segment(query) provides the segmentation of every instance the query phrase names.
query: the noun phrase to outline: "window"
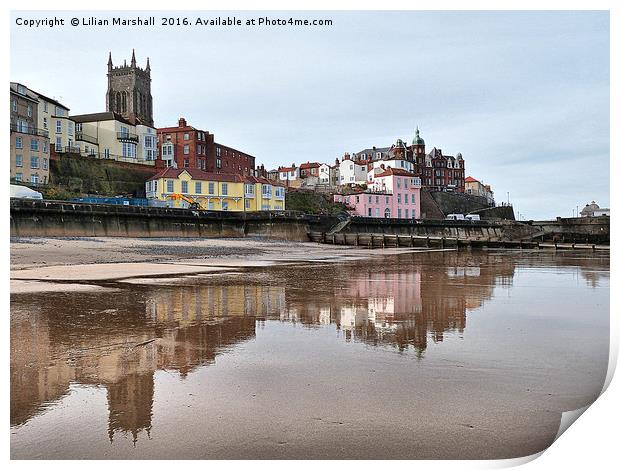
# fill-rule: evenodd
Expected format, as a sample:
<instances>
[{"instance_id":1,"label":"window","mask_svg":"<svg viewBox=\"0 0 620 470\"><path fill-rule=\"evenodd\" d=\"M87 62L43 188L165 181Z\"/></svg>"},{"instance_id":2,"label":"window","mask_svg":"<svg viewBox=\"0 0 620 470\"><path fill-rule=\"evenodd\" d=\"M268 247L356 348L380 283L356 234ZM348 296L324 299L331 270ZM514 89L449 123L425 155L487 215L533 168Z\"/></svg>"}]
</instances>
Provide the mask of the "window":
<instances>
[{"instance_id":1,"label":"window","mask_svg":"<svg viewBox=\"0 0 620 470\"><path fill-rule=\"evenodd\" d=\"M182 181L181 184L181 191L183 194L187 194L189 192L188 189L188 181Z\"/></svg>"},{"instance_id":2,"label":"window","mask_svg":"<svg viewBox=\"0 0 620 470\"><path fill-rule=\"evenodd\" d=\"M384 212L384 218L389 218L391 217L391 213L390 208L386 208Z\"/></svg>"},{"instance_id":3,"label":"window","mask_svg":"<svg viewBox=\"0 0 620 470\"><path fill-rule=\"evenodd\" d=\"M104 151L104 157L105 159L109 159L110 157L110 150L109 148L105 148Z\"/></svg>"},{"instance_id":4,"label":"window","mask_svg":"<svg viewBox=\"0 0 620 470\"><path fill-rule=\"evenodd\" d=\"M23 167L23 155L19 154L18 156L16 153L15 158L15 166L18 167Z\"/></svg>"},{"instance_id":5,"label":"window","mask_svg":"<svg viewBox=\"0 0 620 470\"><path fill-rule=\"evenodd\" d=\"M167 180L166 185L167 183L167 185L166 189L168 193L173 193L174 191L174 181L172 180Z\"/></svg>"},{"instance_id":6,"label":"window","mask_svg":"<svg viewBox=\"0 0 620 470\"><path fill-rule=\"evenodd\" d=\"M187 144L186 143L183 147L183 153L184 155L188 155L189 153L189 145Z\"/></svg>"},{"instance_id":7,"label":"window","mask_svg":"<svg viewBox=\"0 0 620 470\"><path fill-rule=\"evenodd\" d=\"M31 139L31 143L30 147L31 151L39 151L39 143L38 139Z\"/></svg>"},{"instance_id":8,"label":"window","mask_svg":"<svg viewBox=\"0 0 620 470\"><path fill-rule=\"evenodd\" d=\"M15 141L15 148L20 149L24 148L23 147L23 142L22 137L16 136Z\"/></svg>"},{"instance_id":9,"label":"window","mask_svg":"<svg viewBox=\"0 0 620 470\"><path fill-rule=\"evenodd\" d=\"M19 172L15 174L15 181L20 182L22 181L23 175L21 172Z\"/></svg>"},{"instance_id":10,"label":"window","mask_svg":"<svg viewBox=\"0 0 620 470\"><path fill-rule=\"evenodd\" d=\"M399 220L401 217L402 219L402 211L400 207L397 210Z\"/></svg>"},{"instance_id":11,"label":"window","mask_svg":"<svg viewBox=\"0 0 620 470\"><path fill-rule=\"evenodd\" d=\"M186 141L190 139L190 137L189 133L185 133L184 136L184 140L186 140Z\"/></svg>"},{"instance_id":12,"label":"window","mask_svg":"<svg viewBox=\"0 0 620 470\"><path fill-rule=\"evenodd\" d=\"M48 169L48 160L47 158L43 158L43 169L46 170Z\"/></svg>"},{"instance_id":13,"label":"window","mask_svg":"<svg viewBox=\"0 0 620 470\"><path fill-rule=\"evenodd\" d=\"M19 84L18 83L17 90L19 94L25 95L26 94L26 90L24 86Z\"/></svg>"},{"instance_id":14,"label":"window","mask_svg":"<svg viewBox=\"0 0 620 470\"><path fill-rule=\"evenodd\" d=\"M73 135L74 131L74 125L73 121L68 121L68 133L69 135Z\"/></svg>"},{"instance_id":15,"label":"window","mask_svg":"<svg viewBox=\"0 0 620 470\"><path fill-rule=\"evenodd\" d=\"M208 193L210 194L214 194L214 184L213 182L209 182L208 185Z\"/></svg>"},{"instance_id":16,"label":"window","mask_svg":"<svg viewBox=\"0 0 620 470\"><path fill-rule=\"evenodd\" d=\"M39 157L33 156L31 156L30 159L30 167L33 169L38 169L39 167Z\"/></svg>"},{"instance_id":17,"label":"window","mask_svg":"<svg viewBox=\"0 0 620 470\"><path fill-rule=\"evenodd\" d=\"M60 120L56 120L56 133L58 134L62 133L62 121Z\"/></svg>"},{"instance_id":18,"label":"window","mask_svg":"<svg viewBox=\"0 0 620 470\"><path fill-rule=\"evenodd\" d=\"M216 160L216 166L218 169L223 167L222 166L221 160L222 159L218 158Z\"/></svg>"},{"instance_id":19,"label":"window","mask_svg":"<svg viewBox=\"0 0 620 470\"><path fill-rule=\"evenodd\" d=\"M368 208L368 217L372 217L372 208Z\"/></svg>"},{"instance_id":20,"label":"window","mask_svg":"<svg viewBox=\"0 0 620 470\"><path fill-rule=\"evenodd\" d=\"M408 195L409 194L405 193L404 198L404 203L407 204L408 204Z\"/></svg>"},{"instance_id":21,"label":"window","mask_svg":"<svg viewBox=\"0 0 620 470\"><path fill-rule=\"evenodd\" d=\"M46 102L44 102L44 112L48 112L48 103Z\"/></svg>"},{"instance_id":22,"label":"window","mask_svg":"<svg viewBox=\"0 0 620 470\"><path fill-rule=\"evenodd\" d=\"M184 159L184 166L185 168L189 168L190 164L190 163L189 159Z\"/></svg>"},{"instance_id":23,"label":"window","mask_svg":"<svg viewBox=\"0 0 620 470\"><path fill-rule=\"evenodd\" d=\"M60 152L62 147L62 138L59 136L56 137L55 150L58 152Z\"/></svg>"},{"instance_id":24,"label":"window","mask_svg":"<svg viewBox=\"0 0 620 470\"><path fill-rule=\"evenodd\" d=\"M378 217L379 217L379 208L377 208L379 207L375 208L375 216Z\"/></svg>"},{"instance_id":25,"label":"window","mask_svg":"<svg viewBox=\"0 0 620 470\"><path fill-rule=\"evenodd\" d=\"M173 154L173 144L169 143L167 143L162 145L162 156L165 157L172 156Z\"/></svg>"},{"instance_id":26,"label":"window","mask_svg":"<svg viewBox=\"0 0 620 470\"><path fill-rule=\"evenodd\" d=\"M155 146L155 137L151 135L148 135L144 136L144 143L145 147L152 148Z\"/></svg>"},{"instance_id":27,"label":"window","mask_svg":"<svg viewBox=\"0 0 620 470\"><path fill-rule=\"evenodd\" d=\"M129 134L129 128L125 126L120 126L120 132L121 136L123 136L127 137Z\"/></svg>"},{"instance_id":28,"label":"window","mask_svg":"<svg viewBox=\"0 0 620 470\"><path fill-rule=\"evenodd\" d=\"M222 210L227 211L228 209L228 201L222 201Z\"/></svg>"},{"instance_id":29,"label":"window","mask_svg":"<svg viewBox=\"0 0 620 470\"><path fill-rule=\"evenodd\" d=\"M195 182L195 193L198 194L202 194L202 183L200 182Z\"/></svg>"},{"instance_id":30,"label":"window","mask_svg":"<svg viewBox=\"0 0 620 470\"><path fill-rule=\"evenodd\" d=\"M13 112L17 112L17 102L16 100L12 100L12 110Z\"/></svg>"},{"instance_id":31,"label":"window","mask_svg":"<svg viewBox=\"0 0 620 470\"><path fill-rule=\"evenodd\" d=\"M401 202L401 193L398 193L397 196L397 203L400 204Z\"/></svg>"},{"instance_id":32,"label":"window","mask_svg":"<svg viewBox=\"0 0 620 470\"><path fill-rule=\"evenodd\" d=\"M272 194L272 186L267 184L263 184L262 187L262 194L263 198L271 198Z\"/></svg>"},{"instance_id":33,"label":"window","mask_svg":"<svg viewBox=\"0 0 620 470\"><path fill-rule=\"evenodd\" d=\"M252 183L248 184L245 184L245 194L248 196L254 196L254 184L250 184Z\"/></svg>"},{"instance_id":34,"label":"window","mask_svg":"<svg viewBox=\"0 0 620 470\"><path fill-rule=\"evenodd\" d=\"M38 175L34 174L36 175L31 175L30 179L31 183L36 184L40 183L39 182L39 178Z\"/></svg>"},{"instance_id":35,"label":"window","mask_svg":"<svg viewBox=\"0 0 620 470\"><path fill-rule=\"evenodd\" d=\"M28 105L27 108L27 113L28 117L32 117L32 114L33 110L31 105Z\"/></svg>"},{"instance_id":36,"label":"window","mask_svg":"<svg viewBox=\"0 0 620 470\"><path fill-rule=\"evenodd\" d=\"M412 194L411 197L411 204L415 204L415 194Z\"/></svg>"},{"instance_id":37,"label":"window","mask_svg":"<svg viewBox=\"0 0 620 470\"><path fill-rule=\"evenodd\" d=\"M250 209L251 205L251 201L250 199L246 199L245 202L245 210Z\"/></svg>"},{"instance_id":38,"label":"window","mask_svg":"<svg viewBox=\"0 0 620 470\"><path fill-rule=\"evenodd\" d=\"M222 183L221 190L222 195L228 195L228 184L226 183Z\"/></svg>"},{"instance_id":39,"label":"window","mask_svg":"<svg viewBox=\"0 0 620 470\"><path fill-rule=\"evenodd\" d=\"M409 213L409 209L407 207L405 210L405 218L409 218L408 211Z\"/></svg>"},{"instance_id":40,"label":"window","mask_svg":"<svg viewBox=\"0 0 620 470\"><path fill-rule=\"evenodd\" d=\"M43 120L43 125L44 129L48 129L48 122L47 117L44 117Z\"/></svg>"},{"instance_id":41,"label":"window","mask_svg":"<svg viewBox=\"0 0 620 470\"><path fill-rule=\"evenodd\" d=\"M65 116L65 112L63 108L56 106L55 109L55 114L58 116Z\"/></svg>"},{"instance_id":42,"label":"window","mask_svg":"<svg viewBox=\"0 0 620 470\"><path fill-rule=\"evenodd\" d=\"M123 142L122 145L122 153L123 157L135 158L136 156L136 151L137 147L135 143L129 142Z\"/></svg>"}]
</instances>

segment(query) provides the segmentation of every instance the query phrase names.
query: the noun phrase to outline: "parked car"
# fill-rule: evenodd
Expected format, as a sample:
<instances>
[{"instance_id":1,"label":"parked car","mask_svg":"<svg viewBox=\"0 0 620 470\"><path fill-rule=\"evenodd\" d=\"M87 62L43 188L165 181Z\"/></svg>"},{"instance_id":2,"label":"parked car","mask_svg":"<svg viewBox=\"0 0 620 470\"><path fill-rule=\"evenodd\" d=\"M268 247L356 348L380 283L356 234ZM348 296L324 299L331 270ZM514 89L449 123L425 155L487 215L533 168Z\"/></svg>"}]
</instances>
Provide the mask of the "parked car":
<instances>
[{"instance_id":1,"label":"parked car","mask_svg":"<svg viewBox=\"0 0 620 470\"><path fill-rule=\"evenodd\" d=\"M464 217L468 220L473 221L480 221L480 215L476 214L468 214Z\"/></svg>"},{"instance_id":2,"label":"parked car","mask_svg":"<svg viewBox=\"0 0 620 470\"><path fill-rule=\"evenodd\" d=\"M38 199L44 199L41 193L34 190L25 186L16 185L10 184L10 197L13 198Z\"/></svg>"},{"instance_id":3,"label":"parked car","mask_svg":"<svg viewBox=\"0 0 620 470\"><path fill-rule=\"evenodd\" d=\"M446 220L465 220L465 218L464 214L460 214L452 213L454 214L449 214L446 216Z\"/></svg>"}]
</instances>

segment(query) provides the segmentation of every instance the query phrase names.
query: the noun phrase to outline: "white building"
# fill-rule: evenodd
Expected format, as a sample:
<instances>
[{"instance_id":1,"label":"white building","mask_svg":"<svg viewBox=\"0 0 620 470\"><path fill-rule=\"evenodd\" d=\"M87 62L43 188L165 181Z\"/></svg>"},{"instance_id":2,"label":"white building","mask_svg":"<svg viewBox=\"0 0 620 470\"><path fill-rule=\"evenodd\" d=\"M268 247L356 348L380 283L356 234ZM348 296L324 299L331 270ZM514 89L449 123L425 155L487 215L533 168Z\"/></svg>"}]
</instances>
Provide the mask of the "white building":
<instances>
[{"instance_id":1,"label":"white building","mask_svg":"<svg viewBox=\"0 0 620 470\"><path fill-rule=\"evenodd\" d=\"M94 152L95 144L84 141L79 141L80 154L96 156L100 158L149 165L154 165L155 163L157 145L155 128L143 125L134 125L116 113L109 112L72 116L71 120L75 122L77 132L95 141L97 150Z\"/></svg>"},{"instance_id":2,"label":"white building","mask_svg":"<svg viewBox=\"0 0 620 470\"><path fill-rule=\"evenodd\" d=\"M400 158L390 158L392 159L381 160L374 162L371 169L368 171L367 178L368 183L372 183L376 175L384 172L388 168L394 168L401 169L413 173L414 171L414 163Z\"/></svg>"},{"instance_id":3,"label":"white building","mask_svg":"<svg viewBox=\"0 0 620 470\"><path fill-rule=\"evenodd\" d=\"M358 184L367 184L367 177L369 166L369 162L362 160L351 160L349 155L346 153L344 159L340 162L338 170L339 172L339 185Z\"/></svg>"}]
</instances>

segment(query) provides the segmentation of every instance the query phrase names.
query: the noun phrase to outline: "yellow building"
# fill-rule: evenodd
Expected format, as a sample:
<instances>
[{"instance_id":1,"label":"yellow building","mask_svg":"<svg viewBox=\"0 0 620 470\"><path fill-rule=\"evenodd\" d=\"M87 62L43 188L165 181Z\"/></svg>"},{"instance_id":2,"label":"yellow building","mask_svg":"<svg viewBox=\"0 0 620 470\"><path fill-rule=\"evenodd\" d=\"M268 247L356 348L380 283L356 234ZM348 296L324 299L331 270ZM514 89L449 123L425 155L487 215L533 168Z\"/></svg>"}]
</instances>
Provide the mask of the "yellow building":
<instances>
[{"instance_id":1,"label":"yellow building","mask_svg":"<svg viewBox=\"0 0 620 470\"><path fill-rule=\"evenodd\" d=\"M209 173L196 169L179 169L170 167L161 171L149 179L146 183L146 198L169 202L172 207L188 208L191 201L198 203L202 209L221 211L272 211L285 209L285 189L283 185L263 178L230 174Z\"/></svg>"}]
</instances>

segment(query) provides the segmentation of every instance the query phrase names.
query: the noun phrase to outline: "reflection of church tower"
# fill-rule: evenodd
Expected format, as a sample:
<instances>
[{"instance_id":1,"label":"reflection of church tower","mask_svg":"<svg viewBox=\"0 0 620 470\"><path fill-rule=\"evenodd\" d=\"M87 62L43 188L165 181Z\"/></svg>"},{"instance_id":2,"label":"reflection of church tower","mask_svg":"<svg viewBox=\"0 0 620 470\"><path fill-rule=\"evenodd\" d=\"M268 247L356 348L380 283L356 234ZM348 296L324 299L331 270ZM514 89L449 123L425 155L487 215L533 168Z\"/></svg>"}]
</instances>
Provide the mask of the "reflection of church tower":
<instances>
[{"instance_id":1,"label":"reflection of church tower","mask_svg":"<svg viewBox=\"0 0 620 470\"><path fill-rule=\"evenodd\" d=\"M153 372L145 374L131 374L123 377L120 381L107 386L108 394L109 422L108 431L110 441L112 441L115 431L131 432L134 444L140 431L146 430L148 436L150 432L154 391L154 381Z\"/></svg>"},{"instance_id":2,"label":"reflection of church tower","mask_svg":"<svg viewBox=\"0 0 620 470\"><path fill-rule=\"evenodd\" d=\"M153 126L153 117L151 87L150 63L148 57L144 70L136 65L135 52L132 52L131 62L129 66L125 63L121 66L114 68L110 52L108 63L108 87L106 95L106 111L119 114L132 123Z\"/></svg>"}]
</instances>

